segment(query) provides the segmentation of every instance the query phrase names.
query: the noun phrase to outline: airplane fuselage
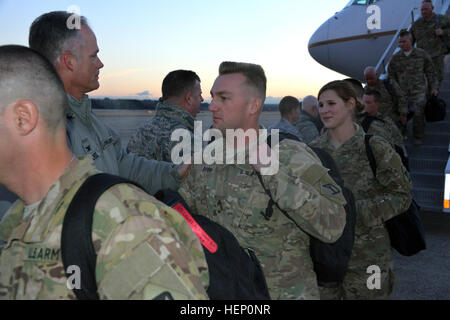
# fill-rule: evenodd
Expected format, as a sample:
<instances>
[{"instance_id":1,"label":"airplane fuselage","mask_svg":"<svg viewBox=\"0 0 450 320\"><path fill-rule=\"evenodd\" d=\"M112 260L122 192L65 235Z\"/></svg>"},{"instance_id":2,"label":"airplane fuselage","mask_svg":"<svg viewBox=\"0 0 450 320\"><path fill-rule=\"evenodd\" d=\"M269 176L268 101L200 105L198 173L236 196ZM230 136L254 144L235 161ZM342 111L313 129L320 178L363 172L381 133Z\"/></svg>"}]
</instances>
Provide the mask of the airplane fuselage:
<instances>
[{"instance_id":1,"label":"airplane fuselage","mask_svg":"<svg viewBox=\"0 0 450 320\"><path fill-rule=\"evenodd\" d=\"M310 55L321 64L337 72L356 79L363 80L363 71L365 67L370 65L375 66L398 29L400 25L408 16L411 22L411 12L413 12L416 19L420 14L420 6L423 0L380 0L376 1L370 0L358 0L352 2L321 25L311 38L308 45Z\"/></svg>"}]
</instances>

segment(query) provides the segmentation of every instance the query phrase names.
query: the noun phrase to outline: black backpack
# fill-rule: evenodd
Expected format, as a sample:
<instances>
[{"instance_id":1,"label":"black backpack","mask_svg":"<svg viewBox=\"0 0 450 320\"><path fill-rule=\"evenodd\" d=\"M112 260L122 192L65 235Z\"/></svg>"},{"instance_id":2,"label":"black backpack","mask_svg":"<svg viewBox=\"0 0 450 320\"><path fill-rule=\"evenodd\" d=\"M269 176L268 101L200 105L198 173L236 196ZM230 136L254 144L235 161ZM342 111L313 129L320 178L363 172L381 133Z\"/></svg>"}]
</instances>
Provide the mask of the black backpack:
<instances>
[{"instance_id":1,"label":"black backpack","mask_svg":"<svg viewBox=\"0 0 450 320\"><path fill-rule=\"evenodd\" d=\"M215 300L271 300L262 268L252 248L243 249L239 244L237 240L229 230L204 216L193 214L192 217L217 245L218 251L212 252L204 244L203 247L209 270L210 284L207 292L210 299ZM181 213L185 210L189 212L189 208L183 198L176 192L169 190L164 190L159 192L154 196L159 200L170 206Z\"/></svg>"},{"instance_id":2,"label":"black backpack","mask_svg":"<svg viewBox=\"0 0 450 320\"><path fill-rule=\"evenodd\" d=\"M384 223L389 235L391 245L399 254L406 256L411 256L416 254L421 251L426 249L426 243L424 230L419 213L420 207L413 199L408 210L388 220ZM371 135L365 135L365 144L366 154L369 161L372 172L376 179L376 173L377 167L374 154L370 144Z\"/></svg>"},{"instance_id":3,"label":"black backpack","mask_svg":"<svg viewBox=\"0 0 450 320\"><path fill-rule=\"evenodd\" d=\"M354 196L350 189L345 187L337 165L331 155L321 148L314 147L310 147L320 159L323 166L330 170L328 173L333 180L340 186L347 203L345 206L346 216L346 224L342 235L335 243L325 243L316 238L310 236L310 253L319 285L328 287L337 286L343 281L347 270L353 247L354 241L356 217L356 206ZM265 214L266 218L270 218L273 204L275 204L278 208L285 216L296 224L298 228L302 229L289 215L286 211L282 210L273 199L270 192L264 185L261 175L257 174L261 184L270 198L269 204ZM279 141L286 139L290 139L300 141L296 136L283 132L279 132ZM271 146L271 135L267 140L268 145Z\"/></svg>"},{"instance_id":4,"label":"black backpack","mask_svg":"<svg viewBox=\"0 0 450 320\"><path fill-rule=\"evenodd\" d=\"M72 265L78 265L81 271L81 289L72 289L79 300L99 300L95 275L96 255L92 240L92 230L93 214L97 200L106 190L117 184L124 183L136 185L142 189L138 184L123 178L108 174L102 173L89 177L78 190L68 208L64 219L61 240L61 251L64 268L68 277L67 268ZM210 274L210 285L207 291L210 299L270 299L264 276L259 262L251 249L248 249L248 254L241 248L232 234L226 229L202 216L192 216L205 232L210 244L217 246L217 250L213 255L203 246ZM185 211L187 206L177 192L161 191L155 195L161 201L181 211L179 205L182 204ZM154 299L172 299L171 294L164 293Z\"/></svg>"}]
</instances>

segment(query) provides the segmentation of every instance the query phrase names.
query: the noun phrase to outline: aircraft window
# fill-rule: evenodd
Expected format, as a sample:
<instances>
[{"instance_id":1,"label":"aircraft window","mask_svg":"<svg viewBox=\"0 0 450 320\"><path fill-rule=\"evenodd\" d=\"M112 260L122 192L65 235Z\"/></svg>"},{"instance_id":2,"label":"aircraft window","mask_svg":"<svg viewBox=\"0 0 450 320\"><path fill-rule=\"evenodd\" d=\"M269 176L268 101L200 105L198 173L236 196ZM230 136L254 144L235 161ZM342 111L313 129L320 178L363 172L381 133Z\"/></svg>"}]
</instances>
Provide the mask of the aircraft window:
<instances>
[{"instance_id":1,"label":"aircraft window","mask_svg":"<svg viewBox=\"0 0 450 320\"><path fill-rule=\"evenodd\" d=\"M356 5L367 5L372 4L379 1L380 0L354 0L350 2L347 6Z\"/></svg>"}]
</instances>

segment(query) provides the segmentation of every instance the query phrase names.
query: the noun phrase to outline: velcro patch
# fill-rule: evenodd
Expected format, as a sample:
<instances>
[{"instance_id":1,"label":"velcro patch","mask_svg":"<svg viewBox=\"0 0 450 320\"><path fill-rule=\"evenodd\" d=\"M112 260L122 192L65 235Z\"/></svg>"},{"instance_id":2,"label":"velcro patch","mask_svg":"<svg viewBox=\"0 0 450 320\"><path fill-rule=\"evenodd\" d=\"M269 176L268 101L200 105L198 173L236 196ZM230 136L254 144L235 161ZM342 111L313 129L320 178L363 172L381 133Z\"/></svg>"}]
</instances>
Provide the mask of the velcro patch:
<instances>
[{"instance_id":1,"label":"velcro patch","mask_svg":"<svg viewBox=\"0 0 450 320\"><path fill-rule=\"evenodd\" d=\"M323 165L317 164L312 164L301 176L301 178L306 182L312 185L314 185L327 173L327 169L322 166Z\"/></svg>"},{"instance_id":2,"label":"velcro patch","mask_svg":"<svg viewBox=\"0 0 450 320\"><path fill-rule=\"evenodd\" d=\"M153 249L149 243L144 242L130 254L131 255L121 262L111 270L101 282L99 288L99 292L103 292L107 298L112 300L125 299L135 292L144 289L144 287L152 283L164 288L168 292L176 291L185 296L190 297L189 292L185 285L175 271L170 268L159 256L157 252Z\"/></svg>"}]
</instances>

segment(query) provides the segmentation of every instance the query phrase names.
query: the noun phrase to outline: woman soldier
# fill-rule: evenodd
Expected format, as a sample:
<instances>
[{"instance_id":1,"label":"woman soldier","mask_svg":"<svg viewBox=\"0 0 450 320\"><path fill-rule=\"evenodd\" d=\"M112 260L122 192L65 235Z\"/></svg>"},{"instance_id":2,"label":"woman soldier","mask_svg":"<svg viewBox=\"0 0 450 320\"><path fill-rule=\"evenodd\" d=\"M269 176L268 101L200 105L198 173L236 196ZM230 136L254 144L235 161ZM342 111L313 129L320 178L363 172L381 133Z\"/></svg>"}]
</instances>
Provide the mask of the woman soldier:
<instances>
[{"instance_id":1,"label":"woman soldier","mask_svg":"<svg viewBox=\"0 0 450 320\"><path fill-rule=\"evenodd\" d=\"M353 193L356 201L357 214L355 232L355 242L347 273L343 282L338 288L320 288L321 294L321 299L386 299L390 297L393 291L394 284L393 263L392 251L388 234L383 222L407 210L411 201L410 192L412 188L408 173L402 164L401 159L387 141L377 136L370 138L370 144L377 163L376 178L373 174L366 154L365 143L365 134L362 128L353 121L356 113L362 110L362 105L357 101L355 92L349 84L344 81L333 81L324 86L319 92L319 113L327 131L312 142L311 146L319 147L330 153L335 160L345 184Z\"/></svg>"}]
</instances>

